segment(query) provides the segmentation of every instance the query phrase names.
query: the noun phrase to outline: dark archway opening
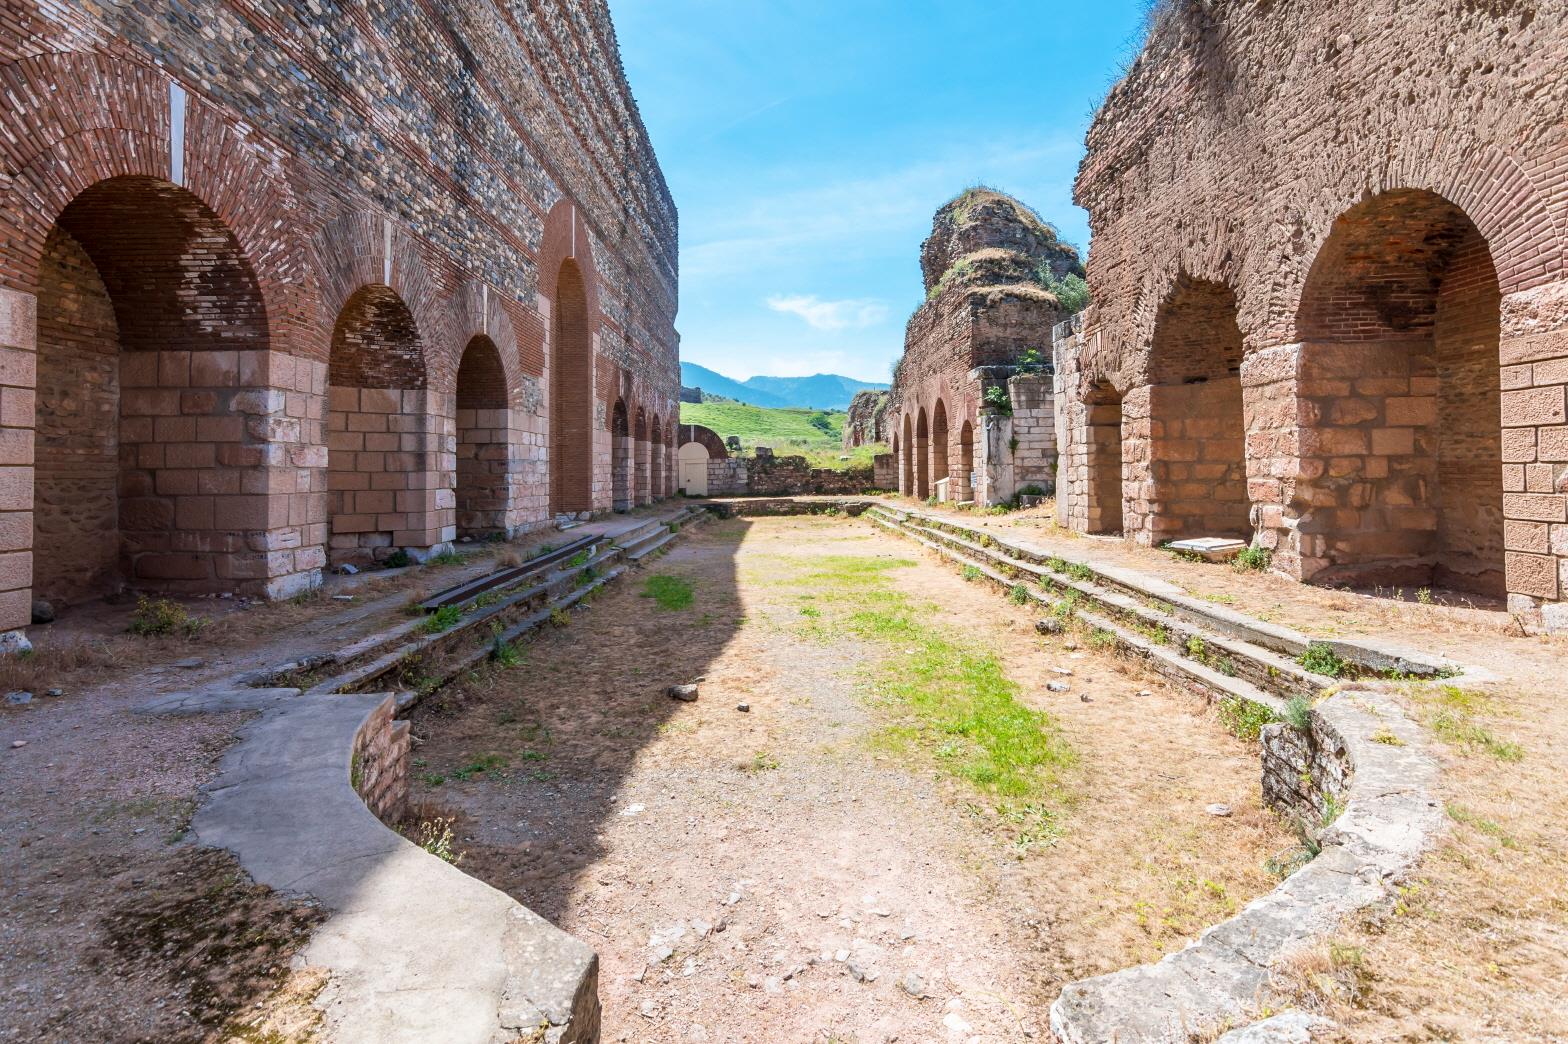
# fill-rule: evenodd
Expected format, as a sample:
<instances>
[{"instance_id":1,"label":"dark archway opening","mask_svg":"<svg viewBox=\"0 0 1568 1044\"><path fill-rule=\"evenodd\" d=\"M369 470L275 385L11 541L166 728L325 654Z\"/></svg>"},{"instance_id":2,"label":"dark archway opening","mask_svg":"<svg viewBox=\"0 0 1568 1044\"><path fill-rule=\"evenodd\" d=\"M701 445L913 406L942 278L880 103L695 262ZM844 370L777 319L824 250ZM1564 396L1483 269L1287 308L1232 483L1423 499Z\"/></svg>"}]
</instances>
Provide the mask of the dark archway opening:
<instances>
[{"instance_id":1,"label":"dark archway opening","mask_svg":"<svg viewBox=\"0 0 1568 1044\"><path fill-rule=\"evenodd\" d=\"M592 511L593 452L592 427L593 350L587 297L583 277L575 262L569 259L561 265L553 308L550 366L550 509L558 514Z\"/></svg>"},{"instance_id":2,"label":"dark archway opening","mask_svg":"<svg viewBox=\"0 0 1568 1044\"><path fill-rule=\"evenodd\" d=\"M1500 596L1505 593L1499 350L1501 294L1488 243L1462 210L1431 191L1397 190L1382 194L1340 215L1309 274L1297 323L1302 346L1298 391L1312 424L1302 433L1302 475L1297 490L1302 577L1338 583L1432 585Z\"/></svg>"},{"instance_id":3,"label":"dark archway opening","mask_svg":"<svg viewBox=\"0 0 1568 1044\"><path fill-rule=\"evenodd\" d=\"M479 334L470 340L460 361L456 383L457 458L456 463L456 525L458 535L480 538L506 533L510 467L508 440L510 422L506 376L498 347L490 338Z\"/></svg>"}]
</instances>

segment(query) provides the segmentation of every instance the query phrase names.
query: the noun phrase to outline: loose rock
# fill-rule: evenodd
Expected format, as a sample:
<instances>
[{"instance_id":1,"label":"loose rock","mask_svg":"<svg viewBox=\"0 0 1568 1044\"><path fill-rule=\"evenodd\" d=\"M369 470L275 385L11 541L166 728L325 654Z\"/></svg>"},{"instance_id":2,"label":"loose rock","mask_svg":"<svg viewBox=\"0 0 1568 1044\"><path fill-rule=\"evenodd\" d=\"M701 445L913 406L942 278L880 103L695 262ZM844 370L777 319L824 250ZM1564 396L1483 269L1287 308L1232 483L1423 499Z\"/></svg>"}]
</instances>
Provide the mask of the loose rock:
<instances>
[{"instance_id":1,"label":"loose rock","mask_svg":"<svg viewBox=\"0 0 1568 1044\"><path fill-rule=\"evenodd\" d=\"M42 598L34 598L31 604L31 623L36 624L46 624L54 622L56 618L56 612L51 602Z\"/></svg>"},{"instance_id":2,"label":"loose rock","mask_svg":"<svg viewBox=\"0 0 1568 1044\"><path fill-rule=\"evenodd\" d=\"M1071 686L1065 682L1050 682L1046 687L1048 691L1055 693L1064 693L1070 691Z\"/></svg>"},{"instance_id":3,"label":"loose rock","mask_svg":"<svg viewBox=\"0 0 1568 1044\"><path fill-rule=\"evenodd\" d=\"M694 702L698 700L698 686L694 684L669 686L667 690L667 695L674 699L684 702Z\"/></svg>"},{"instance_id":4,"label":"loose rock","mask_svg":"<svg viewBox=\"0 0 1568 1044\"><path fill-rule=\"evenodd\" d=\"M19 690L6 693L6 702L13 705L22 705L30 703L33 698L33 693L26 691Z\"/></svg>"},{"instance_id":5,"label":"loose rock","mask_svg":"<svg viewBox=\"0 0 1568 1044\"><path fill-rule=\"evenodd\" d=\"M1232 808L1228 804L1220 803L1214 803L1206 806L1205 811L1212 816L1221 817L1229 817L1232 813Z\"/></svg>"},{"instance_id":6,"label":"loose rock","mask_svg":"<svg viewBox=\"0 0 1568 1044\"><path fill-rule=\"evenodd\" d=\"M741 703L737 704L736 711L743 713L749 713L751 709L749 703Z\"/></svg>"},{"instance_id":7,"label":"loose rock","mask_svg":"<svg viewBox=\"0 0 1568 1044\"><path fill-rule=\"evenodd\" d=\"M1053 635L1061 633L1063 629L1062 621L1052 618L1047 618L1036 621L1035 628L1037 632L1043 635Z\"/></svg>"}]
</instances>

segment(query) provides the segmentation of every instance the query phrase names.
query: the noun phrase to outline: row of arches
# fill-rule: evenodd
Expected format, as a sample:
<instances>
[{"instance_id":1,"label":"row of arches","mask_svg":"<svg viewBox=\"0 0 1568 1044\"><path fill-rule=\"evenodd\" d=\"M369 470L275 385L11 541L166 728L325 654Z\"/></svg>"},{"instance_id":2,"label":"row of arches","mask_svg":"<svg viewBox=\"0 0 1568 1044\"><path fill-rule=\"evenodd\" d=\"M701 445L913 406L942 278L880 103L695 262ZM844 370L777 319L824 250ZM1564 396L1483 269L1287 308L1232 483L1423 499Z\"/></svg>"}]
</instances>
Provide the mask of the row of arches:
<instances>
[{"instance_id":1,"label":"row of arches","mask_svg":"<svg viewBox=\"0 0 1568 1044\"><path fill-rule=\"evenodd\" d=\"M1157 307L1143 381L1123 388L1103 377L1081 387L1082 437L1089 463L1083 517L1089 532L1128 532L1148 544L1198 536L1258 537L1303 578L1332 582L1433 585L1499 596L1506 592L1504 498L1509 477L1503 447L1500 284L1488 242L1462 209L1432 191L1394 189L1371 198L1339 215L1308 272L1294 323L1295 343L1249 354L1239 319L1235 287L1182 273Z\"/></svg>"},{"instance_id":2,"label":"row of arches","mask_svg":"<svg viewBox=\"0 0 1568 1044\"><path fill-rule=\"evenodd\" d=\"M614 496L617 508L668 495L662 419L638 411L628 440L612 439L594 392L594 310L582 257L560 259L545 341L547 401L531 404L523 391L516 339L499 308L484 310L449 372L433 371L426 330L392 279L394 261L387 255L380 280L360 278L333 318L325 362L278 350L278 317L236 233L193 191L157 177L124 174L93 183L64 206L45 237L36 269L36 386L30 418L12 418L32 425L32 588L35 595L65 604L104 594L126 584L192 591L264 587L277 576L307 576L326 564L371 562L403 551L427 551L462 537L486 538L543 523L551 514L595 509L595 465L617 450L638 456L634 493Z\"/></svg>"},{"instance_id":3,"label":"row of arches","mask_svg":"<svg viewBox=\"0 0 1568 1044\"><path fill-rule=\"evenodd\" d=\"M959 502L971 501L974 496L974 423L966 417L955 430L951 426L945 401L938 396L929 414L924 406L904 410L900 430L895 433L892 448L898 462L901 494L925 500L936 495L937 482L947 479L949 499Z\"/></svg>"},{"instance_id":4,"label":"row of arches","mask_svg":"<svg viewBox=\"0 0 1568 1044\"><path fill-rule=\"evenodd\" d=\"M673 491L672 462L674 458L670 446L671 431L656 414L650 419L641 407L632 418L624 400L618 398L612 408L612 451L611 460L612 504L615 511L624 511L670 496Z\"/></svg>"}]
</instances>

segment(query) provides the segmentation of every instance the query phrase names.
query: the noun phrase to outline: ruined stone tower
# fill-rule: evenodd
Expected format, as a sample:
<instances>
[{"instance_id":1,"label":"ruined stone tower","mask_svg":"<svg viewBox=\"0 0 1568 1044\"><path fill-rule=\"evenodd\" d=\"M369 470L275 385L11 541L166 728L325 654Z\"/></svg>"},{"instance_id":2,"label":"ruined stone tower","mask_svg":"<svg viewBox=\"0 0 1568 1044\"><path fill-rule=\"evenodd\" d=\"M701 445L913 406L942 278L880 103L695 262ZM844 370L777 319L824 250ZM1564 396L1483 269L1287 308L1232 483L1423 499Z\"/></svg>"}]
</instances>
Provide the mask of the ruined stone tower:
<instances>
[{"instance_id":1,"label":"ruined stone tower","mask_svg":"<svg viewBox=\"0 0 1568 1044\"><path fill-rule=\"evenodd\" d=\"M1018 200L988 189L970 189L942 207L935 216L932 233L922 246L921 263L927 298L908 323L904 353L896 369L885 422L897 456L900 492L922 498L945 495L948 500L996 503L1011 498L1019 487L1053 484L1055 463L1050 376L1029 360L1048 361L1051 328L1065 313L1059 295L1069 279L1083 274L1076 249L1059 241L1055 231Z\"/></svg>"}]
</instances>

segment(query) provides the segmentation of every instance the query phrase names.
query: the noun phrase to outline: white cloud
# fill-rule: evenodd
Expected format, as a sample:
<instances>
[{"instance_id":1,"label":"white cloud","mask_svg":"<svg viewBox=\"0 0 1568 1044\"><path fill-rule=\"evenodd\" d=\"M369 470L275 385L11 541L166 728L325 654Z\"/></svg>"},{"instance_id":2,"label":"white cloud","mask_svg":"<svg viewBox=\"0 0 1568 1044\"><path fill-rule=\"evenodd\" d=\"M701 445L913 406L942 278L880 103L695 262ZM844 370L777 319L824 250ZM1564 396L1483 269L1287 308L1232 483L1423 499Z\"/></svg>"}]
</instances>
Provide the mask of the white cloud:
<instances>
[{"instance_id":1,"label":"white cloud","mask_svg":"<svg viewBox=\"0 0 1568 1044\"><path fill-rule=\"evenodd\" d=\"M834 301L824 301L814 295L772 295L767 300L768 307L776 312L797 315L814 329L829 332L868 328L879 324L885 320L889 313L887 305L874 299L850 299Z\"/></svg>"}]
</instances>

